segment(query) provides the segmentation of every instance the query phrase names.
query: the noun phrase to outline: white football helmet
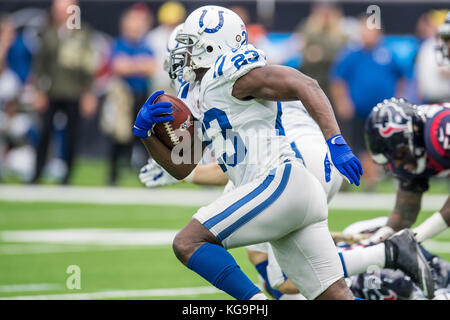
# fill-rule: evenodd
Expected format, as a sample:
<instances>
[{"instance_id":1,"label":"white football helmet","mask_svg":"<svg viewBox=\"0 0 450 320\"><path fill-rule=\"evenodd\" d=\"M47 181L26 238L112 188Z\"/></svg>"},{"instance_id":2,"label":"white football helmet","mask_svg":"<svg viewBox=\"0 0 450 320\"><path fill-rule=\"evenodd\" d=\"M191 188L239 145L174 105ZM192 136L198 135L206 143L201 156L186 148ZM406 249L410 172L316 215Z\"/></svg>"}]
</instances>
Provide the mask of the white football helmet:
<instances>
[{"instance_id":1,"label":"white football helmet","mask_svg":"<svg viewBox=\"0 0 450 320\"><path fill-rule=\"evenodd\" d=\"M202 68L211 68L219 56L231 50L236 50L247 42L247 32L246 27L241 18L234 12L226 8L218 6L204 6L197 9L190 14L185 21L182 30L176 35L176 40L180 45L171 51L170 76L174 79L178 70L183 69L183 79L188 82L194 82L196 77L195 70Z\"/></svg>"}]
</instances>

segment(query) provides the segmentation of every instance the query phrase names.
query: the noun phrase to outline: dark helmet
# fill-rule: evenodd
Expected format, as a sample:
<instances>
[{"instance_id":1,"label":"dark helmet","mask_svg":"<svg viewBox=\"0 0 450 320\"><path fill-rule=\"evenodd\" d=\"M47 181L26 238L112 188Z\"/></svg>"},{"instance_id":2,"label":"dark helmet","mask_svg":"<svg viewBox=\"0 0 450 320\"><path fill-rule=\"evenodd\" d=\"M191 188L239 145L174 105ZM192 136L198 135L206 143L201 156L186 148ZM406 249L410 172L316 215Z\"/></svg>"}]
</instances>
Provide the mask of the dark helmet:
<instances>
[{"instance_id":1,"label":"dark helmet","mask_svg":"<svg viewBox=\"0 0 450 320\"><path fill-rule=\"evenodd\" d=\"M354 294L357 297L369 300L409 300L414 290L414 285L411 279L400 270L384 269L375 269L368 273L364 273L351 277L351 281L350 288Z\"/></svg>"},{"instance_id":2,"label":"dark helmet","mask_svg":"<svg viewBox=\"0 0 450 320\"><path fill-rule=\"evenodd\" d=\"M423 132L423 120L416 106L402 99L391 98L380 103L375 106L366 120L365 133L365 138L367 147L373 159L376 163L381 165L394 164L394 160L400 160L415 163L419 170L424 170L424 163L420 166L417 160L424 160L425 154L425 150L421 132Z\"/></svg>"}]
</instances>

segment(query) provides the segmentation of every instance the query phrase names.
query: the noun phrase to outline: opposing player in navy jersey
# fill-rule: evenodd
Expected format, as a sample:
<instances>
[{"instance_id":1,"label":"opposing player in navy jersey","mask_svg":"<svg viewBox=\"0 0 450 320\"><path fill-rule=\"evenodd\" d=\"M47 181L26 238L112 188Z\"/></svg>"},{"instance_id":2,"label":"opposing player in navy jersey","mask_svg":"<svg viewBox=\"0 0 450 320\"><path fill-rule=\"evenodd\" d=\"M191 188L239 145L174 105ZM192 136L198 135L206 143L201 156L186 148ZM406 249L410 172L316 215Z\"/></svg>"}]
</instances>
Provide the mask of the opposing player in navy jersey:
<instances>
[{"instance_id":1,"label":"opposing player in navy jersey","mask_svg":"<svg viewBox=\"0 0 450 320\"><path fill-rule=\"evenodd\" d=\"M371 240L382 239L399 230L411 227L414 223L421 208L421 201L423 194L429 189L429 181L431 177L439 177L446 178L450 177L450 104L416 106L404 100L390 99L378 104L373 110L368 119L366 127L366 136L367 144L373 159L377 163L386 167L399 181L395 206L389 217L386 225ZM450 197L448 197L442 208L414 230L417 240L421 242L436 235L447 228L450 224Z\"/></svg>"},{"instance_id":2,"label":"opposing player in navy jersey","mask_svg":"<svg viewBox=\"0 0 450 320\"><path fill-rule=\"evenodd\" d=\"M419 243L434 236L447 229L450 224L450 196L445 202L440 210L434 214L413 230L409 229L416 220L421 208L421 199L429 187L429 181L431 177L440 177L448 179L450 175L450 104L434 105L414 105L402 99L392 99L384 101L375 106L367 119L365 136L370 153L375 162L386 167L399 181L395 206L389 216L386 225L378 230L367 242L369 246L361 250L350 250L341 252L340 255L347 274L363 273L369 265L376 265L381 267L392 268L391 264L385 258L394 257L410 247L407 243L400 244L397 250L389 247L389 242L381 242L399 230L410 238L415 238ZM428 282L427 286L421 286L427 298L433 298L434 284ZM419 263L419 268L426 269L425 265ZM429 262L433 257L428 257Z\"/></svg>"}]
</instances>

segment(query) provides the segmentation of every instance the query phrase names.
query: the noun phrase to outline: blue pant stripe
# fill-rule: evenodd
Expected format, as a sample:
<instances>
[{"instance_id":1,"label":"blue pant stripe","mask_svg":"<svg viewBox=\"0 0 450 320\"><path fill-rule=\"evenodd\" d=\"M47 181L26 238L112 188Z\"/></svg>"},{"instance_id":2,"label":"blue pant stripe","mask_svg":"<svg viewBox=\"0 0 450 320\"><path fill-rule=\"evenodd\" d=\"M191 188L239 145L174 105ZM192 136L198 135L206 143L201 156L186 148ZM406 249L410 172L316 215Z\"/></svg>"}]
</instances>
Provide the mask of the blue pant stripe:
<instances>
[{"instance_id":1,"label":"blue pant stripe","mask_svg":"<svg viewBox=\"0 0 450 320\"><path fill-rule=\"evenodd\" d=\"M239 200L228 207L223 211L215 216L209 219L203 224L208 230L220 222L225 219L251 200L255 198L265 190L270 184L273 181L274 175L268 175L264 181L255 189L247 195Z\"/></svg>"},{"instance_id":2,"label":"blue pant stripe","mask_svg":"<svg viewBox=\"0 0 450 320\"><path fill-rule=\"evenodd\" d=\"M303 164L303 165L307 166L306 165L300 151L298 149L295 142L293 140L290 145L292 150L294 151L295 155L296 158L301 160Z\"/></svg>"},{"instance_id":3,"label":"blue pant stripe","mask_svg":"<svg viewBox=\"0 0 450 320\"><path fill-rule=\"evenodd\" d=\"M284 190L289 180L292 165L288 163L285 167L281 181L276 190L272 194L272 195L248 213L239 219L231 225L218 234L217 237L220 241L222 241L239 228L252 219L268 207L275 201L276 201L281 194Z\"/></svg>"},{"instance_id":4,"label":"blue pant stripe","mask_svg":"<svg viewBox=\"0 0 450 320\"><path fill-rule=\"evenodd\" d=\"M343 257L342 252L338 252L339 257L341 261L342 267L343 267L344 277L348 277L348 276L345 264Z\"/></svg>"}]
</instances>

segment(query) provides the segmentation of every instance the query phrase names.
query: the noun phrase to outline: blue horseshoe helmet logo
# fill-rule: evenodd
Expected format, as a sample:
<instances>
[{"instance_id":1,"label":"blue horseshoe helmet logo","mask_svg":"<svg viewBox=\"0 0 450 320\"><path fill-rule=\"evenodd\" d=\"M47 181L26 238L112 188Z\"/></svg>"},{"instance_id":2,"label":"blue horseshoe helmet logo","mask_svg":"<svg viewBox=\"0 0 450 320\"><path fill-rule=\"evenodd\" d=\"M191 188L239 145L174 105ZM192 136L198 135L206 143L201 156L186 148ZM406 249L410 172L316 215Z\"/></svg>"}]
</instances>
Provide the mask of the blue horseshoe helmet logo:
<instances>
[{"instance_id":1,"label":"blue horseshoe helmet logo","mask_svg":"<svg viewBox=\"0 0 450 320\"><path fill-rule=\"evenodd\" d=\"M214 28L205 28L204 32L205 31L207 33L215 33L219 31L222 27L224 22L224 18L223 15L224 11L218 11L219 19L219 24ZM206 8L205 11L204 9L200 18L199 23L200 28L202 28L204 25L203 19L207 12Z\"/></svg>"}]
</instances>

